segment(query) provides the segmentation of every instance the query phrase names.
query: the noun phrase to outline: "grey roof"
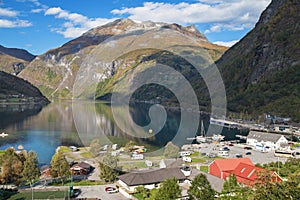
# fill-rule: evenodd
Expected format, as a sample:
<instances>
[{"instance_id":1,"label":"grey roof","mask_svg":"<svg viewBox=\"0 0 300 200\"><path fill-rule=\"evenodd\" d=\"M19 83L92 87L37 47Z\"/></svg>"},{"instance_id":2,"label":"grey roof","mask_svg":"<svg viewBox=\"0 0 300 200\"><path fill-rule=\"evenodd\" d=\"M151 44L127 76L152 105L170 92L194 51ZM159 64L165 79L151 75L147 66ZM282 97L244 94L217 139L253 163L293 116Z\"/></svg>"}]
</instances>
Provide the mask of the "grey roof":
<instances>
[{"instance_id":1,"label":"grey roof","mask_svg":"<svg viewBox=\"0 0 300 200\"><path fill-rule=\"evenodd\" d=\"M163 168L154 170L144 171L133 172L119 176L118 178L129 186L142 185L152 184L159 183L166 179L168 179L174 177L178 179L179 180L185 180L186 178L182 172L181 172L180 168L176 167L177 168Z\"/></svg>"},{"instance_id":2,"label":"grey roof","mask_svg":"<svg viewBox=\"0 0 300 200\"><path fill-rule=\"evenodd\" d=\"M193 181L196 176L200 174L204 174L209 182L211 186L215 191L220 192L222 191L224 183L224 180L222 179L207 173L201 171L196 169L194 169L193 168L192 173L189 177L189 180Z\"/></svg>"},{"instance_id":3,"label":"grey roof","mask_svg":"<svg viewBox=\"0 0 300 200\"><path fill-rule=\"evenodd\" d=\"M282 135L283 137L283 135L271 133L255 131L250 131L248 136L246 137L248 138L255 139L259 142L262 141L266 141L264 142L268 141L276 143L280 138Z\"/></svg>"}]
</instances>

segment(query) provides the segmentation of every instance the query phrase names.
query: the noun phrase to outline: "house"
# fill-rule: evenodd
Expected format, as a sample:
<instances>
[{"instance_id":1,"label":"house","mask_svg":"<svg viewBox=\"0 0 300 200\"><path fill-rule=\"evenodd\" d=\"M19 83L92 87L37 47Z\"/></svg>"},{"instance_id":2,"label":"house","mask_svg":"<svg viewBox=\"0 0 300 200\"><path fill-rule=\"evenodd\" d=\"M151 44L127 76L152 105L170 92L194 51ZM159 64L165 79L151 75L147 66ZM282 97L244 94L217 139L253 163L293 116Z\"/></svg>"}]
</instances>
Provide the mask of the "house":
<instances>
[{"instance_id":1,"label":"house","mask_svg":"<svg viewBox=\"0 0 300 200\"><path fill-rule=\"evenodd\" d=\"M249 158L231 158L233 159L216 160L210 164L209 168L209 172L210 174L225 180L229 175L234 174L236 177L238 182L245 185L251 186L255 184L255 183L258 179L258 174L259 172L264 170L263 168L257 167L255 166ZM275 172L271 171L270 177L271 176L271 181L277 182L282 181L281 177Z\"/></svg>"},{"instance_id":2,"label":"house","mask_svg":"<svg viewBox=\"0 0 300 200\"><path fill-rule=\"evenodd\" d=\"M247 135L247 139L246 143L251 146L252 146L256 149L262 151L281 150L288 150L289 146L284 145L282 144L288 144L288 140L282 135L278 134L264 132L254 131L250 131L248 137ZM284 146L287 148L283 149Z\"/></svg>"},{"instance_id":3,"label":"house","mask_svg":"<svg viewBox=\"0 0 300 200\"><path fill-rule=\"evenodd\" d=\"M252 161L248 158L247 157L243 158L238 158L222 159L218 159L213 162L209 165L209 174L216 176L222 179L226 179L230 174L230 173L234 171L234 170L241 162L244 163L248 164L253 165Z\"/></svg>"},{"instance_id":4,"label":"house","mask_svg":"<svg viewBox=\"0 0 300 200\"><path fill-rule=\"evenodd\" d=\"M251 165L246 163L241 163L234 169L233 174L235 174L238 182L243 184L246 185L250 186L254 184L255 184L256 181L258 181L258 173L261 172L263 173L264 168L256 167L255 165ZM278 182L282 181L281 177L275 172L273 171L272 170L270 175L273 182Z\"/></svg>"},{"instance_id":5,"label":"house","mask_svg":"<svg viewBox=\"0 0 300 200\"><path fill-rule=\"evenodd\" d=\"M71 168L71 170L75 173L73 174L79 175L83 174L86 175L90 173L92 169L92 166L89 164L85 162L79 162L81 163L74 164Z\"/></svg>"},{"instance_id":6,"label":"house","mask_svg":"<svg viewBox=\"0 0 300 200\"><path fill-rule=\"evenodd\" d=\"M118 179L117 184L119 187L119 192L128 198L132 198L132 194L135 193L135 188L139 186L143 186L148 189L158 188L161 182L167 179L174 177L180 182L183 182L186 178L182 172L181 171L179 167L175 167L177 168L163 168L155 170L141 171L133 172L119 176Z\"/></svg>"},{"instance_id":7,"label":"house","mask_svg":"<svg viewBox=\"0 0 300 200\"><path fill-rule=\"evenodd\" d=\"M280 124L276 124L278 125L274 125L274 131L279 132L293 133L292 132L292 126L290 125Z\"/></svg>"},{"instance_id":8,"label":"house","mask_svg":"<svg viewBox=\"0 0 300 200\"><path fill-rule=\"evenodd\" d=\"M132 196L135 192L135 188L139 186L143 186L148 189L159 188L161 182L167 179L174 177L178 180L179 186L183 188L183 195L185 195L186 191L189 187L196 176L202 173L205 174L213 189L221 193L224 184L224 180L206 173L199 171L201 170L193 169L190 167L186 166L184 167L178 167L162 168L154 170L144 170L133 172L119 176L119 179L117 183L119 187L119 192L128 198L132 198Z\"/></svg>"}]
</instances>

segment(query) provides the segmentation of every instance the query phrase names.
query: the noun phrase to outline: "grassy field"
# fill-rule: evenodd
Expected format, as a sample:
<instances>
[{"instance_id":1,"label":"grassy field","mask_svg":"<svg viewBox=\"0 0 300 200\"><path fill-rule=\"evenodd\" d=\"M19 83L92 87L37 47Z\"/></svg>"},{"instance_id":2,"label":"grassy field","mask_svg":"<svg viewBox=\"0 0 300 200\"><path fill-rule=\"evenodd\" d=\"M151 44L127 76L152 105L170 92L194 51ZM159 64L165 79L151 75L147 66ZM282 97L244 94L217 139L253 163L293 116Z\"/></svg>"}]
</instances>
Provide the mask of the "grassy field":
<instances>
[{"instance_id":1,"label":"grassy field","mask_svg":"<svg viewBox=\"0 0 300 200\"><path fill-rule=\"evenodd\" d=\"M93 153L88 152L84 152L80 154L82 157L87 158L93 158L95 157L91 154Z\"/></svg>"},{"instance_id":2,"label":"grassy field","mask_svg":"<svg viewBox=\"0 0 300 200\"><path fill-rule=\"evenodd\" d=\"M63 198L68 196L68 191L55 191L39 192L35 192L34 190L33 197L35 199L56 199L60 198L63 199ZM25 192L14 194L12 192L10 197L8 196L3 199L14 200L31 200L32 198L32 194L29 190L29 192ZM1 195L0 197L1 199Z\"/></svg>"},{"instance_id":3,"label":"grassy field","mask_svg":"<svg viewBox=\"0 0 300 200\"><path fill-rule=\"evenodd\" d=\"M68 147L64 146L60 146L58 151L62 153L67 153L72 152Z\"/></svg>"}]
</instances>

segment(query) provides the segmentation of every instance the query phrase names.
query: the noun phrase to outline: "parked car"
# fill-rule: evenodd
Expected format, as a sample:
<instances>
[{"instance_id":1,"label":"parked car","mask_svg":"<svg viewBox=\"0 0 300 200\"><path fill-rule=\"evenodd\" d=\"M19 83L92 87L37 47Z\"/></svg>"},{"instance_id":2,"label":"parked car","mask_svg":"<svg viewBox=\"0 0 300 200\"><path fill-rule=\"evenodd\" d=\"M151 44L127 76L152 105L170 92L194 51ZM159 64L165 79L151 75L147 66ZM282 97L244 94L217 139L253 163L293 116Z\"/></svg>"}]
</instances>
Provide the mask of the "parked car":
<instances>
[{"instance_id":1,"label":"parked car","mask_svg":"<svg viewBox=\"0 0 300 200\"><path fill-rule=\"evenodd\" d=\"M233 146L235 145L231 143L229 144L227 145L229 146Z\"/></svg>"},{"instance_id":2,"label":"parked car","mask_svg":"<svg viewBox=\"0 0 300 200\"><path fill-rule=\"evenodd\" d=\"M245 155L251 155L253 153L249 152L246 152Z\"/></svg>"},{"instance_id":3,"label":"parked car","mask_svg":"<svg viewBox=\"0 0 300 200\"><path fill-rule=\"evenodd\" d=\"M216 154L210 153L207 155L209 158L215 158L216 156Z\"/></svg>"},{"instance_id":4,"label":"parked car","mask_svg":"<svg viewBox=\"0 0 300 200\"><path fill-rule=\"evenodd\" d=\"M252 150L252 147L249 147L245 146L244 149L248 150Z\"/></svg>"},{"instance_id":5,"label":"parked car","mask_svg":"<svg viewBox=\"0 0 300 200\"><path fill-rule=\"evenodd\" d=\"M105 192L110 194L119 192L120 191L116 188L111 186L107 186L106 188L105 186Z\"/></svg>"},{"instance_id":6,"label":"parked car","mask_svg":"<svg viewBox=\"0 0 300 200\"><path fill-rule=\"evenodd\" d=\"M230 149L229 148L225 146L224 148L223 146L223 150L226 151L230 151Z\"/></svg>"},{"instance_id":7,"label":"parked car","mask_svg":"<svg viewBox=\"0 0 300 200\"><path fill-rule=\"evenodd\" d=\"M240 154L236 154L235 157L237 158L241 158L244 157Z\"/></svg>"}]
</instances>

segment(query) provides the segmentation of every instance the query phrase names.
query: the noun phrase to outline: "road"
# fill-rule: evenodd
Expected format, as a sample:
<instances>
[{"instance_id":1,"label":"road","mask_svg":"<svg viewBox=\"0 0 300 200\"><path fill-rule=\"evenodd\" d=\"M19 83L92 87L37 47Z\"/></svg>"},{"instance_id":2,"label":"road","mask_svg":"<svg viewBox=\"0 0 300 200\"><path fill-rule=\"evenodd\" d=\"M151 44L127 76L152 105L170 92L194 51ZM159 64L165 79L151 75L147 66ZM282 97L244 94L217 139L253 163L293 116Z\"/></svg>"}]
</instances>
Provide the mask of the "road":
<instances>
[{"instance_id":1,"label":"road","mask_svg":"<svg viewBox=\"0 0 300 200\"><path fill-rule=\"evenodd\" d=\"M82 186L74 187L74 189L80 189L81 191L80 195L76 197L76 199L85 198L97 198L103 200L122 200L126 199L123 195L119 193L109 194L105 192L105 187L108 186L115 186L113 185L109 185L110 184L106 185L88 186Z\"/></svg>"}]
</instances>

